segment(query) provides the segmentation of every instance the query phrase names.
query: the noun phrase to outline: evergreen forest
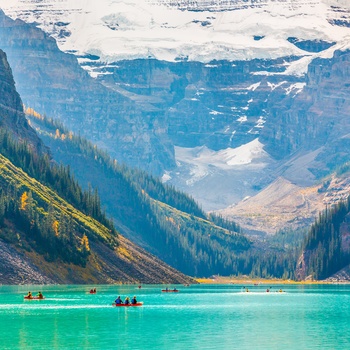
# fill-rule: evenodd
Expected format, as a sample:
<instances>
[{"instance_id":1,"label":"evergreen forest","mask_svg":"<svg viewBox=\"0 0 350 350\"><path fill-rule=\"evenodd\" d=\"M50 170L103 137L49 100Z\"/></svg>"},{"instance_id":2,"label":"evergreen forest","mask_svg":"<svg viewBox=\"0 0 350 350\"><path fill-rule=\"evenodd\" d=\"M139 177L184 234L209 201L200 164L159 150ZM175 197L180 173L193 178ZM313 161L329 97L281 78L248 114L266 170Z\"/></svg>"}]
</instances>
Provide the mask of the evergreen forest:
<instances>
[{"instance_id":1,"label":"evergreen forest","mask_svg":"<svg viewBox=\"0 0 350 350\"><path fill-rule=\"evenodd\" d=\"M350 238L349 234L350 222L349 214L350 210L350 196L347 200L339 202L330 208L326 208L320 215L310 229L308 235L305 239L303 250L306 262L306 274L313 277L316 280L321 280L326 278L337 272L350 264Z\"/></svg>"}]
</instances>

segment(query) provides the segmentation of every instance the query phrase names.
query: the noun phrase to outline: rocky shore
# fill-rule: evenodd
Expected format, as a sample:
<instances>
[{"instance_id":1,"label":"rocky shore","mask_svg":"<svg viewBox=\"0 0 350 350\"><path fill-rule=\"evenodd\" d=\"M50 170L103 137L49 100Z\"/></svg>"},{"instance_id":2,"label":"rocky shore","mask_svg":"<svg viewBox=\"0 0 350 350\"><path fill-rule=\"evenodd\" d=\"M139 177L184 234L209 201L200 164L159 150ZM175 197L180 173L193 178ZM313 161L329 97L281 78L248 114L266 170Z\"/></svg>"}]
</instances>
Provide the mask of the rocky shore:
<instances>
[{"instance_id":1,"label":"rocky shore","mask_svg":"<svg viewBox=\"0 0 350 350\"><path fill-rule=\"evenodd\" d=\"M51 279L44 275L39 271L37 267L30 263L26 257L17 252L17 250L12 247L4 242L0 240L0 283L3 284L50 284L54 282Z\"/></svg>"}]
</instances>

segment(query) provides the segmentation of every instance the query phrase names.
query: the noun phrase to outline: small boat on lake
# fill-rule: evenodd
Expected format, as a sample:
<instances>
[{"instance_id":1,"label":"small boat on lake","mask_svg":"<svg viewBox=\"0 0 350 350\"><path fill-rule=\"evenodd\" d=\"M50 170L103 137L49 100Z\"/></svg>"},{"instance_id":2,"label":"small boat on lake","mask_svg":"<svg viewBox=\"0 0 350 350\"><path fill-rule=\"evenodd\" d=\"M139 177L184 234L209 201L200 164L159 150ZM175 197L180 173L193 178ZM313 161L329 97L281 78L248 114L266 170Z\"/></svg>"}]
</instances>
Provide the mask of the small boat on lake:
<instances>
[{"instance_id":1,"label":"small boat on lake","mask_svg":"<svg viewBox=\"0 0 350 350\"><path fill-rule=\"evenodd\" d=\"M179 292L179 290L175 289L163 289L160 291L165 292Z\"/></svg>"},{"instance_id":2,"label":"small boat on lake","mask_svg":"<svg viewBox=\"0 0 350 350\"><path fill-rule=\"evenodd\" d=\"M25 296L24 297L25 300L40 300L44 299L44 298L43 294L39 291L37 295L35 296L34 297L30 291L29 291L27 295Z\"/></svg>"},{"instance_id":3,"label":"small boat on lake","mask_svg":"<svg viewBox=\"0 0 350 350\"><path fill-rule=\"evenodd\" d=\"M119 307L133 307L142 306L143 304L143 302L138 302L135 304L131 304L133 303L127 304L119 304L113 303L112 306Z\"/></svg>"},{"instance_id":4,"label":"small boat on lake","mask_svg":"<svg viewBox=\"0 0 350 350\"><path fill-rule=\"evenodd\" d=\"M31 296L24 296L24 299L27 300L41 300L45 299L45 297Z\"/></svg>"}]
</instances>

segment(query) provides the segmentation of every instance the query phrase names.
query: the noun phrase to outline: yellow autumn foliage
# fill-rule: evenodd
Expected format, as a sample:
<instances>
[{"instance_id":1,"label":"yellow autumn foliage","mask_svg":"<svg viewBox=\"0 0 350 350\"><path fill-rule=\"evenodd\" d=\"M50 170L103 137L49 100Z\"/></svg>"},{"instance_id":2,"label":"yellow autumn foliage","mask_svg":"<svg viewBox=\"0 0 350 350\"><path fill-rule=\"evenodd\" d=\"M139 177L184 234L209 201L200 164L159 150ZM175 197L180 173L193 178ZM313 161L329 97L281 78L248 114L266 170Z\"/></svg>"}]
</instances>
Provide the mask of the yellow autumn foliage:
<instances>
[{"instance_id":1,"label":"yellow autumn foliage","mask_svg":"<svg viewBox=\"0 0 350 350\"><path fill-rule=\"evenodd\" d=\"M52 225L52 227L55 233L55 236L58 237L59 235L59 222L56 220L55 220Z\"/></svg>"},{"instance_id":2,"label":"yellow autumn foliage","mask_svg":"<svg viewBox=\"0 0 350 350\"><path fill-rule=\"evenodd\" d=\"M86 251L90 251L89 242L88 237L84 234L82 238L81 239L81 245Z\"/></svg>"},{"instance_id":3,"label":"yellow autumn foliage","mask_svg":"<svg viewBox=\"0 0 350 350\"><path fill-rule=\"evenodd\" d=\"M25 108L25 113L29 115L33 116L38 119L43 120L44 118L40 113L36 112L33 108L29 107Z\"/></svg>"},{"instance_id":4,"label":"yellow autumn foliage","mask_svg":"<svg viewBox=\"0 0 350 350\"><path fill-rule=\"evenodd\" d=\"M134 260L134 259L130 253L125 247L119 246L117 249L118 254L122 255L123 256L129 260Z\"/></svg>"},{"instance_id":5,"label":"yellow autumn foliage","mask_svg":"<svg viewBox=\"0 0 350 350\"><path fill-rule=\"evenodd\" d=\"M20 205L19 209L22 210L26 210L28 203L28 196L27 192L24 192L21 197L20 200Z\"/></svg>"}]
</instances>

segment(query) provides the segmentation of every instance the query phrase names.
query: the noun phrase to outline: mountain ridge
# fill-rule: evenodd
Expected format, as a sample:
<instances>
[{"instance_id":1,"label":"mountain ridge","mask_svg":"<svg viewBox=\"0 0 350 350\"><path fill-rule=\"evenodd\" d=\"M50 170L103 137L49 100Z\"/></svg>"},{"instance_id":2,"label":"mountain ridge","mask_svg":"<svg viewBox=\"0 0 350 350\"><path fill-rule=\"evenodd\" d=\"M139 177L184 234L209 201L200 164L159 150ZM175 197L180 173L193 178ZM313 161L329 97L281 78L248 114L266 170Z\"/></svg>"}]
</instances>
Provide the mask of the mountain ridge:
<instances>
[{"instance_id":1,"label":"mountain ridge","mask_svg":"<svg viewBox=\"0 0 350 350\"><path fill-rule=\"evenodd\" d=\"M109 220L103 220L104 213L98 214L99 208L97 192L80 192L80 210L71 205L67 199L74 191L79 198L79 186L66 169L67 181L63 199L55 190L65 183L63 176L64 170L48 160L50 156L47 148L43 146L43 151L33 146L33 138L43 144L25 118L20 98L14 87L14 82L4 53L0 50L0 88L5 83L7 94L0 94L0 106L6 106L8 102L15 101L15 108L0 109L0 115L3 121L0 131L1 146L0 163L0 246L4 249L0 249L0 283L28 283L196 283L193 279L181 273L158 259L118 234ZM39 177L46 179L46 185L27 174L30 173L37 174L40 169L42 173ZM10 123L13 114L17 123ZM101 222L94 219L101 215ZM89 204L84 208L83 201ZM9 158L20 165L15 165ZM12 114L5 114L10 110Z\"/></svg>"}]
</instances>

